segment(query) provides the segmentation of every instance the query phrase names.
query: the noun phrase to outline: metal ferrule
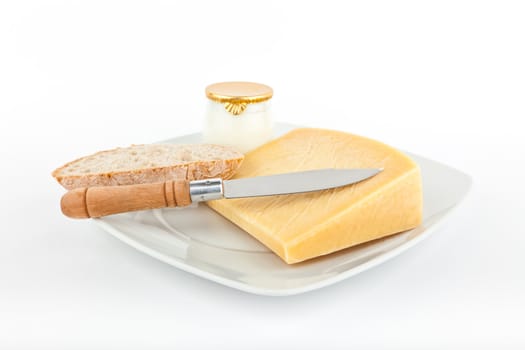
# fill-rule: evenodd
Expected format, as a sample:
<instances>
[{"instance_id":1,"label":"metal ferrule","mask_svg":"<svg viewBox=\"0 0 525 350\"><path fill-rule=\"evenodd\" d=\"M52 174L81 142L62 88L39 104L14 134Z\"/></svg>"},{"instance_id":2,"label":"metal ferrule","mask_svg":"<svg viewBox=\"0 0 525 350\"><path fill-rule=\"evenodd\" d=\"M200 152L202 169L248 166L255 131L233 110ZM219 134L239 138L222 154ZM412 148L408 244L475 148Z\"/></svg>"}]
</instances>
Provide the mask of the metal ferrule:
<instances>
[{"instance_id":1,"label":"metal ferrule","mask_svg":"<svg viewBox=\"0 0 525 350\"><path fill-rule=\"evenodd\" d=\"M203 201L214 200L223 198L223 183L221 178L214 178L211 179L191 181L189 185L190 194L192 202L199 202Z\"/></svg>"}]
</instances>

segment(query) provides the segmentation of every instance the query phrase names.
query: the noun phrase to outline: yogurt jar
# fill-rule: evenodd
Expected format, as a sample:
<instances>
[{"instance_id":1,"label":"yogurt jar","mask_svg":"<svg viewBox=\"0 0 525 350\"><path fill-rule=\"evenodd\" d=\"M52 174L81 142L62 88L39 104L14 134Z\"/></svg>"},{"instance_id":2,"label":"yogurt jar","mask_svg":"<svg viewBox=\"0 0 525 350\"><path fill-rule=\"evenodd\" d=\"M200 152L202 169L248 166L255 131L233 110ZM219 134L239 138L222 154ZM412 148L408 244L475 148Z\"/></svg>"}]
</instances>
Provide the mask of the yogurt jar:
<instances>
[{"instance_id":1,"label":"yogurt jar","mask_svg":"<svg viewBox=\"0 0 525 350\"><path fill-rule=\"evenodd\" d=\"M252 82L223 82L207 86L205 91L208 101L205 116L205 121L203 133L203 141L207 143L230 145L245 153L269 141L273 135L273 123L270 108L270 100L274 94L272 88L266 85Z\"/></svg>"}]
</instances>

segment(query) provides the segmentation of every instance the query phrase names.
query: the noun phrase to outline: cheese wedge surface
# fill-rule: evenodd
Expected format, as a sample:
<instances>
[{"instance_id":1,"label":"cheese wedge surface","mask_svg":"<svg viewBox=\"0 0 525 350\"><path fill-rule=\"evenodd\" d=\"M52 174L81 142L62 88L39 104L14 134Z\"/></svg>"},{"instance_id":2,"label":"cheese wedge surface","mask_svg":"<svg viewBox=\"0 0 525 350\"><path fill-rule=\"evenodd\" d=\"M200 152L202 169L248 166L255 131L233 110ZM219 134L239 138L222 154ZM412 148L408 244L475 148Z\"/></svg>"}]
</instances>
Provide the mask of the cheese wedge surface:
<instances>
[{"instance_id":1,"label":"cheese wedge surface","mask_svg":"<svg viewBox=\"0 0 525 350\"><path fill-rule=\"evenodd\" d=\"M295 263L323 255L365 242L413 228L422 222L422 188L419 167L408 156L382 143L359 136L337 131L303 128L294 130L246 154L244 162L233 178L250 177L324 168L384 168L382 172L362 182L340 188L301 194L209 201L209 206L263 243L289 264Z\"/></svg>"}]
</instances>

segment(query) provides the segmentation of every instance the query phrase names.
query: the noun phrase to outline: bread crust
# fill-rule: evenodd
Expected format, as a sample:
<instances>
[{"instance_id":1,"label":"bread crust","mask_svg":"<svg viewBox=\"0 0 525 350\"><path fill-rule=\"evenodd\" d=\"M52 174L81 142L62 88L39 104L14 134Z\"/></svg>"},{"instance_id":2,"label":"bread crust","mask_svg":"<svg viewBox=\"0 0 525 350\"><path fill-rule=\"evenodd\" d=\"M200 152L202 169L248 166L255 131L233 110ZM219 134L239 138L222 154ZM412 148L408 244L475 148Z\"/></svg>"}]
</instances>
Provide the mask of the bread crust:
<instances>
[{"instance_id":1,"label":"bread crust","mask_svg":"<svg viewBox=\"0 0 525 350\"><path fill-rule=\"evenodd\" d=\"M118 171L103 173L96 173L81 175L63 175L64 170L73 164L83 159L114 151L115 150L107 150L95 153L89 156L83 157L67 163L61 167L53 171L52 175L65 189L69 190L82 187L127 185L148 183L163 182L171 180L186 180L191 181L195 180L219 177L223 179L228 179L233 176L242 163L244 157L240 152L238 157L234 158L203 161L196 161L166 166L150 167L126 171Z\"/></svg>"}]
</instances>

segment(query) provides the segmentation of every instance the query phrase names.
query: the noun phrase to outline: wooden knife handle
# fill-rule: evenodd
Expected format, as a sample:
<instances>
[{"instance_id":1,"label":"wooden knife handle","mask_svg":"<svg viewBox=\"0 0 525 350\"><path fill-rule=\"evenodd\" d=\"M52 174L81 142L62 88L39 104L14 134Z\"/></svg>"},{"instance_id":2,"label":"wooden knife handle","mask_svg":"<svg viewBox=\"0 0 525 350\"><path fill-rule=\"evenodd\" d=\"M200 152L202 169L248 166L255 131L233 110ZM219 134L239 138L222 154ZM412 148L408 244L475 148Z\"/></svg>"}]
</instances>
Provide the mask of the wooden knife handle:
<instances>
[{"instance_id":1,"label":"wooden knife handle","mask_svg":"<svg viewBox=\"0 0 525 350\"><path fill-rule=\"evenodd\" d=\"M159 183L116 186L106 186L83 188L77 188L66 193L61 200L61 208L64 215L73 218L94 218L114 214L132 211L167 207L186 206L192 204L189 188L189 181L181 180Z\"/></svg>"}]
</instances>

